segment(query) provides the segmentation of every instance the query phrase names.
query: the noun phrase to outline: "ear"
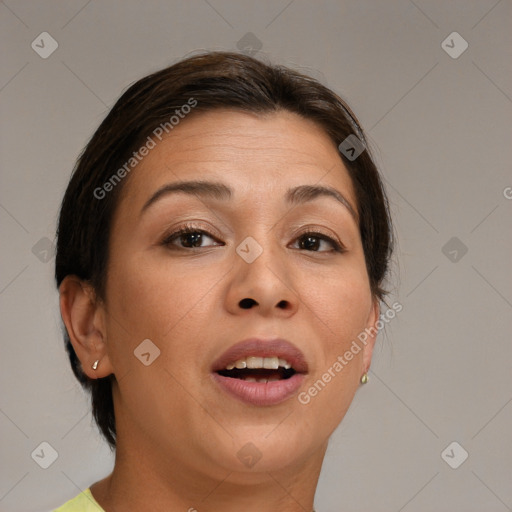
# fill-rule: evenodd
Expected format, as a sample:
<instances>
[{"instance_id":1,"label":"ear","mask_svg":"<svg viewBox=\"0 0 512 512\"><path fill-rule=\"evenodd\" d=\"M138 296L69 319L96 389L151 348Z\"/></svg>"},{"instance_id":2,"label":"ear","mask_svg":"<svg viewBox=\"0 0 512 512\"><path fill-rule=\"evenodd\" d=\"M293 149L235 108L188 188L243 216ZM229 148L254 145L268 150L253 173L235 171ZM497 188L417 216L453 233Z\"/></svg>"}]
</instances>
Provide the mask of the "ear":
<instances>
[{"instance_id":1,"label":"ear","mask_svg":"<svg viewBox=\"0 0 512 512\"><path fill-rule=\"evenodd\" d=\"M372 302L372 305L368 317L366 328L366 332L368 335L365 342L363 352L363 365L362 374L367 373L370 367L373 351L378 333L378 330L376 324L379 319L380 313L380 301L375 297Z\"/></svg>"},{"instance_id":2,"label":"ear","mask_svg":"<svg viewBox=\"0 0 512 512\"><path fill-rule=\"evenodd\" d=\"M106 342L106 332L105 311L103 305L98 301L91 285L81 280L76 276L70 275L65 277L59 288L61 316L65 325L72 345L78 358L81 363L83 372L92 380L110 375L113 370L108 354ZM97 359L99 361L96 371L92 367Z\"/></svg>"}]
</instances>

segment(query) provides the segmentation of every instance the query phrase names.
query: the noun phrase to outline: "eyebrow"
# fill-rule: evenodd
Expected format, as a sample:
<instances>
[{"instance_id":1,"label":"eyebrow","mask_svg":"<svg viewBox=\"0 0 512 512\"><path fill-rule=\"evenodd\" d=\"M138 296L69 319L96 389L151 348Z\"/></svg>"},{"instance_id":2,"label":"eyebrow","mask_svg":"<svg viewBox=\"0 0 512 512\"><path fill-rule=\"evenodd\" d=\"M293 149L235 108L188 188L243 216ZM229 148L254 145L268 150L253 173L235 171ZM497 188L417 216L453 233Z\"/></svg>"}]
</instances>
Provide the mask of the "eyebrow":
<instances>
[{"instance_id":1,"label":"eyebrow","mask_svg":"<svg viewBox=\"0 0 512 512\"><path fill-rule=\"evenodd\" d=\"M221 182L203 181L184 181L167 184L158 189L145 203L140 212L140 217L151 206L163 197L176 193L182 193L224 201L229 200L234 194L232 189L228 186ZM349 201L337 190L329 186L317 185L301 185L288 190L285 196L285 200L288 204L297 205L305 203L321 197L329 197L334 199L344 206L358 224L358 214Z\"/></svg>"}]
</instances>

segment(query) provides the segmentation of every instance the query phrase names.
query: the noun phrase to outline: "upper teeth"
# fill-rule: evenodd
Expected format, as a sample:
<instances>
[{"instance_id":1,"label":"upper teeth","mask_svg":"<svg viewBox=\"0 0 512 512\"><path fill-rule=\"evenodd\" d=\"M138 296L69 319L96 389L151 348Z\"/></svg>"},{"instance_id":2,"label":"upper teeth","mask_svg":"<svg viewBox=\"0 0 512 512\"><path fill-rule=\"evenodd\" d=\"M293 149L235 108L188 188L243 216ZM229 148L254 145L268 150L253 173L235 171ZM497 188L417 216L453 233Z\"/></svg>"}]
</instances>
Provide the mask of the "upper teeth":
<instances>
[{"instance_id":1,"label":"upper teeth","mask_svg":"<svg viewBox=\"0 0 512 512\"><path fill-rule=\"evenodd\" d=\"M227 370L231 370L235 368L239 369L243 369L247 368L252 369L277 369L280 367L287 369L291 369L291 364L285 360L277 357L257 357L252 356L243 358L236 361L227 365L226 368Z\"/></svg>"}]
</instances>

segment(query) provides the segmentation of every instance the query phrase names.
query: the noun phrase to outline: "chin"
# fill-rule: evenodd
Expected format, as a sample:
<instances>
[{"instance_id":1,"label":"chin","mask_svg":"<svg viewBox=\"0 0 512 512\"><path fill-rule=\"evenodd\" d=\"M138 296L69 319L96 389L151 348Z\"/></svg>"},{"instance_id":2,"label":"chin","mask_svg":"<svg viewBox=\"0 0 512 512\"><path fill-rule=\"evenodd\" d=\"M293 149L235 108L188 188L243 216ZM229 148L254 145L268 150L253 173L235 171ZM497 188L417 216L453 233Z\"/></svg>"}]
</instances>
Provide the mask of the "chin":
<instances>
[{"instance_id":1,"label":"chin","mask_svg":"<svg viewBox=\"0 0 512 512\"><path fill-rule=\"evenodd\" d=\"M293 470L309 461L316 453L322 460L327 444L328 434L322 435L318 430L313 438L310 432L304 432L295 425L288 424L279 426L275 423L267 424L263 426L250 426L229 429L233 436L228 443L226 438L218 443L213 450L211 444L207 449L210 456L227 471L237 475L241 482L254 481L251 475L255 477L257 482L261 479L268 480L268 472L272 473Z\"/></svg>"}]
</instances>

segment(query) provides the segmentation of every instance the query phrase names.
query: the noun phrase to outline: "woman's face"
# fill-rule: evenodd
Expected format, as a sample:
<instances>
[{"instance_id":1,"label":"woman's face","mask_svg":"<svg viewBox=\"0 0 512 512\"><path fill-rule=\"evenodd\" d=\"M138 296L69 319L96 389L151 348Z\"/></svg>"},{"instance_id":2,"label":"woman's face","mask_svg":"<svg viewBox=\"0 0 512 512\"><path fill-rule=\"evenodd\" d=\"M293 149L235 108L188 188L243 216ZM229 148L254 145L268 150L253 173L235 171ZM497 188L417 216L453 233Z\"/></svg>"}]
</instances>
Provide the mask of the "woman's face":
<instances>
[{"instance_id":1,"label":"woman's face","mask_svg":"<svg viewBox=\"0 0 512 512\"><path fill-rule=\"evenodd\" d=\"M291 468L324 451L328 438L347 411L371 355L372 338L356 352L353 342L363 330L377 321L378 308L372 298L356 216L356 200L349 176L333 143L317 124L288 112L258 116L224 109L186 118L144 158L127 179L112 226L106 297L103 307L108 355L107 361L115 375L114 396L119 440L166 461L213 475L240 472L242 478L252 472ZM216 184L216 188L169 190L174 184L197 181ZM255 367L276 365L276 358L282 369L226 370L238 360ZM339 193L338 199L324 192L290 192L302 186L327 187ZM185 226L191 233L174 235ZM260 342L236 344L255 337ZM352 359L343 357L352 348Z\"/></svg>"}]
</instances>

